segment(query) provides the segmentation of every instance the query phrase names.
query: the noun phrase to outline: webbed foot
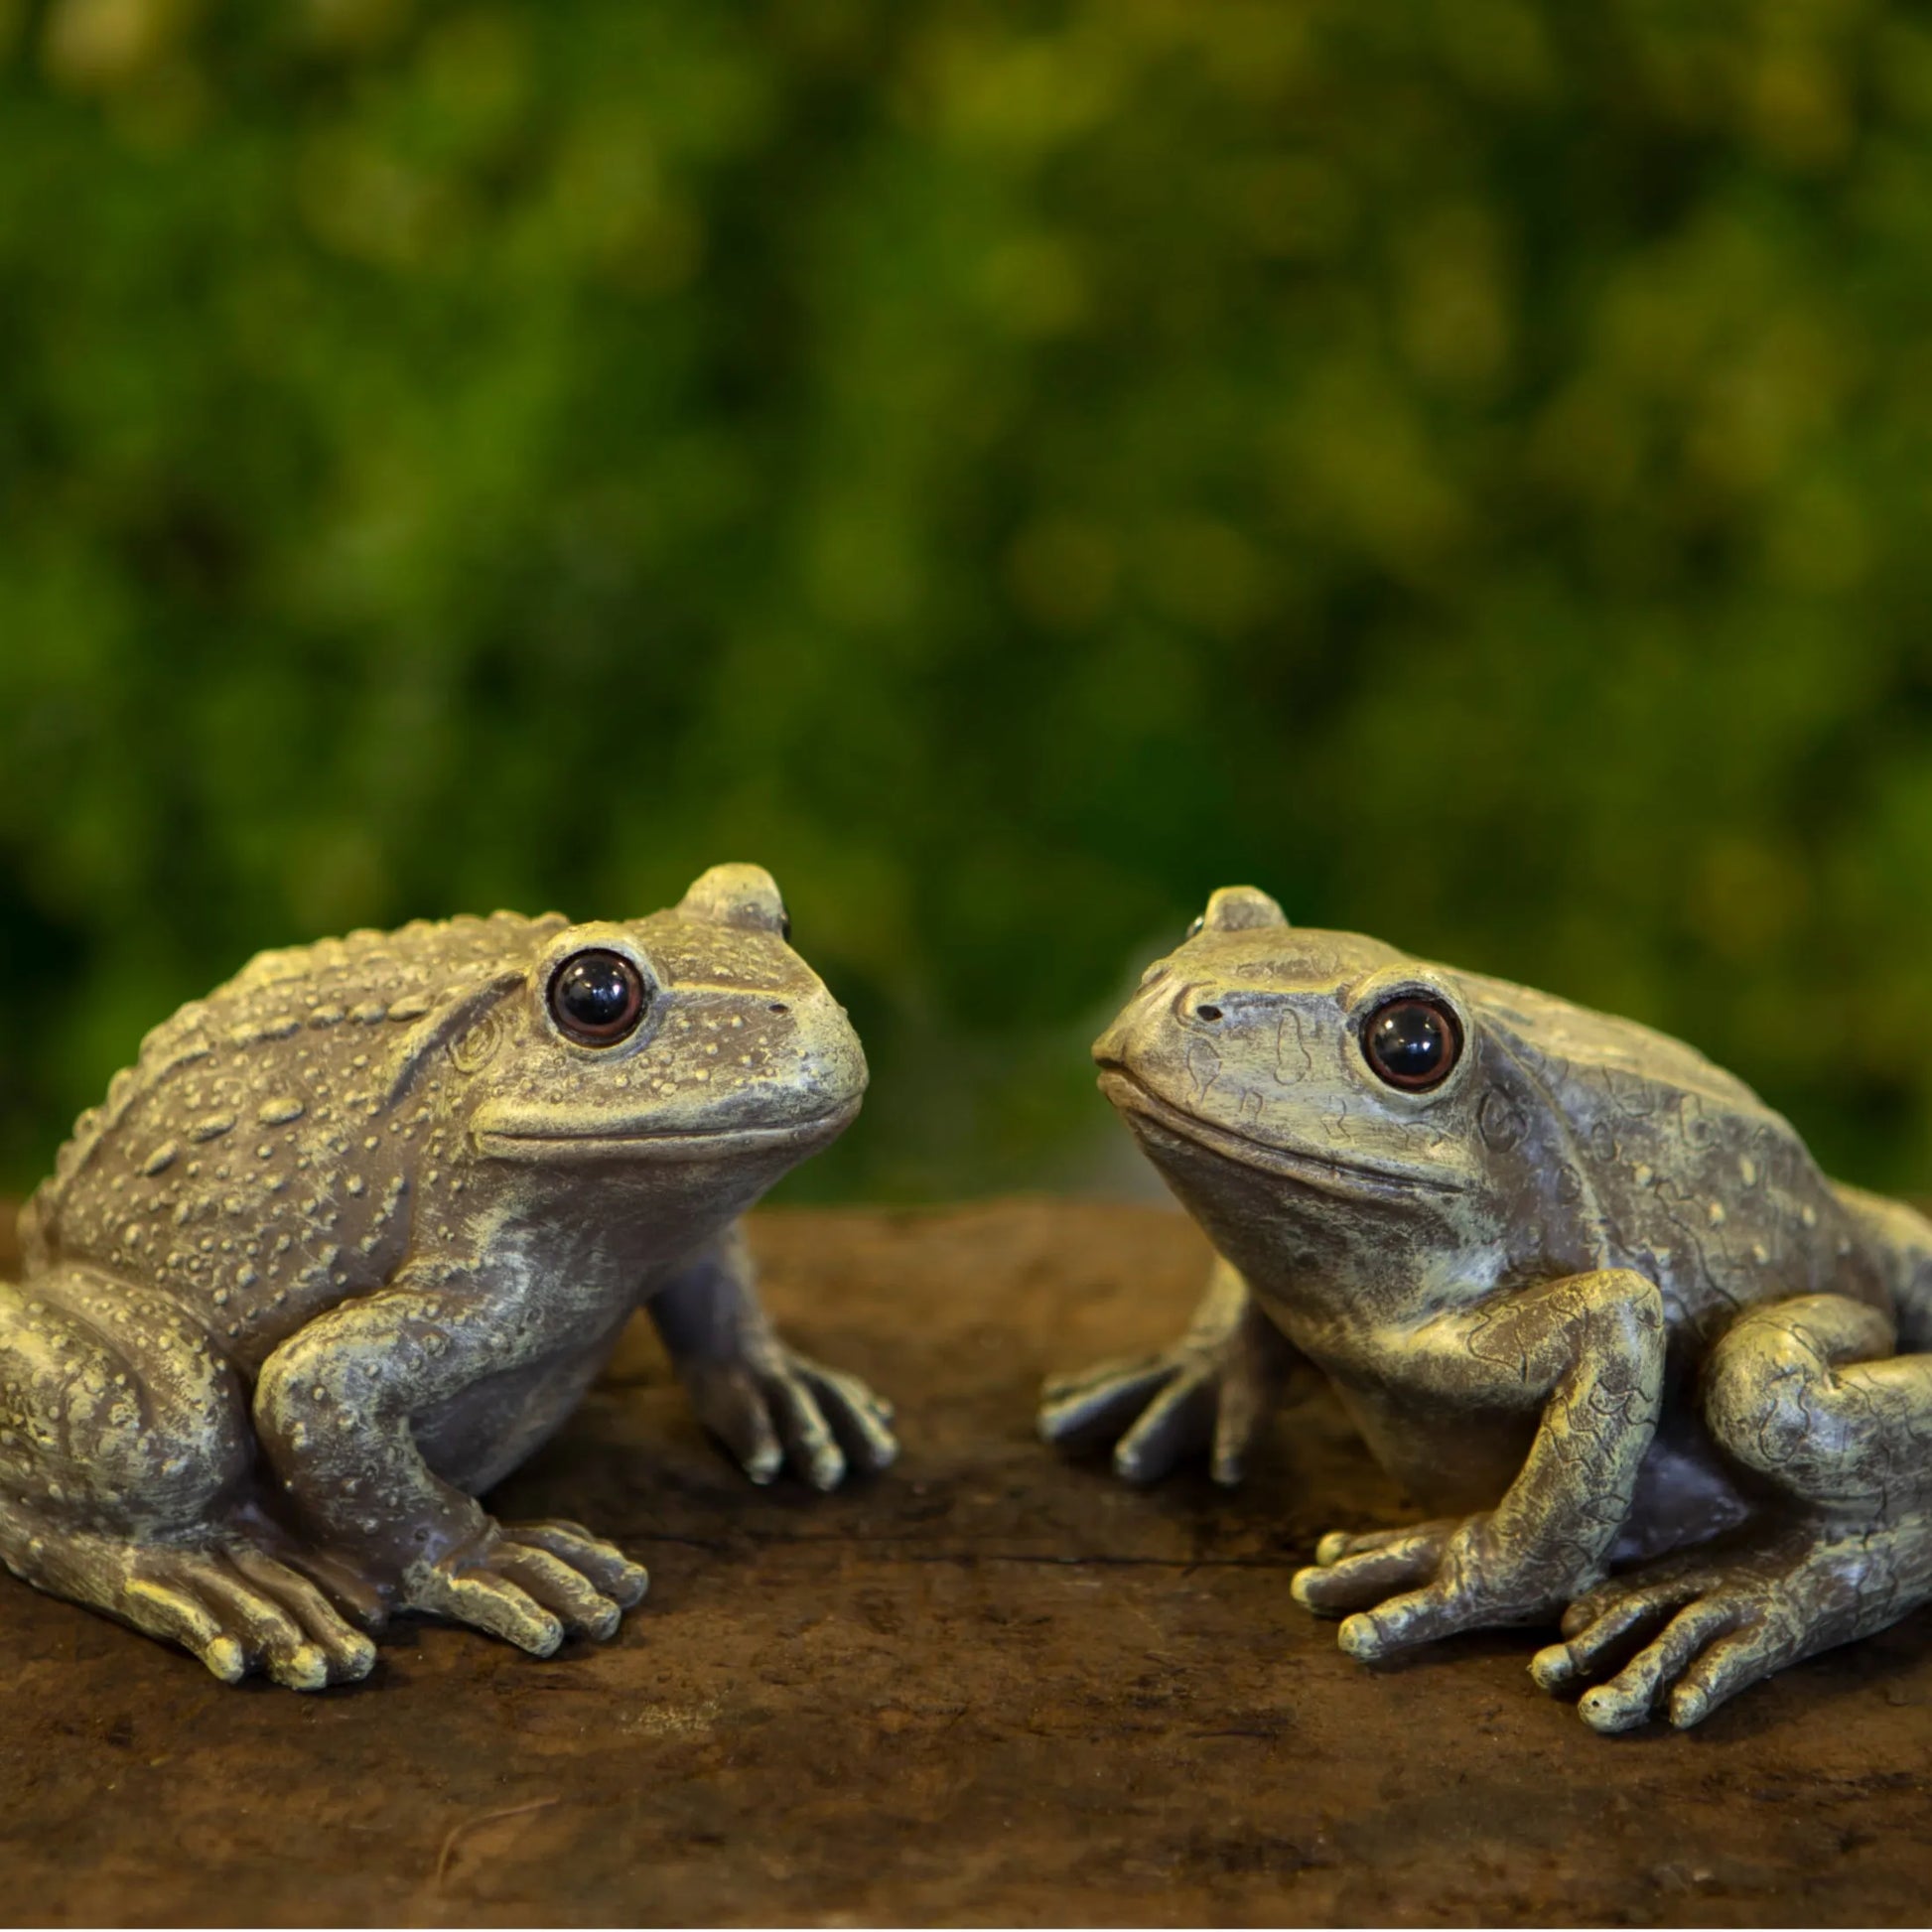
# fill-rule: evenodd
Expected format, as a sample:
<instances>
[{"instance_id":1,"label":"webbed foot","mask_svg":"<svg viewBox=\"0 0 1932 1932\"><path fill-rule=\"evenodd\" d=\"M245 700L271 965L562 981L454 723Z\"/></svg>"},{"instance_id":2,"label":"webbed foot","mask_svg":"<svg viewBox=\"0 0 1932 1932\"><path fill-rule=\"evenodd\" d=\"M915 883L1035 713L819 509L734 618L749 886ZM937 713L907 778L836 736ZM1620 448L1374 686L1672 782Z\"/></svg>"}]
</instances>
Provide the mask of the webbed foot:
<instances>
[{"instance_id":1,"label":"webbed foot","mask_svg":"<svg viewBox=\"0 0 1932 1932\"><path fill-rule=\"evenodd\" d=\"M569 1632L605 1641L617 1633L622 1610L640 1601L647 1587L647 1573L614 1546L571 1522L549 1520L513 1525L488 1524L481 1535L436 1562L414 1566L405 1574L398 1606L440 1616L486 1632L540 1657L552 1655Z\"/></svg>"},{"instance_id":2,"label":"webbed foot","mask_svg":"<svg viewBox=\"0 0 1932 1932\"><path fill-rule=\"evenodd\" d=\"M1630 1729L1662 1712L1677 1728L1695 1725L1734 1694L1795 1661L1884 1627L1925 1597L1932 1559L1932 1531L1917 1523L1880 1530L1809 1526L1769 1536L1724 1553L1700 1551L1608 1581L1578 1597L1561 1620L1564 1641L1540 1651L1530 1666L1538 1684L1550 1692L1601 1677L1579 1701L1579 1714L1600 1733Z\"/></svg>"}]
</instances>

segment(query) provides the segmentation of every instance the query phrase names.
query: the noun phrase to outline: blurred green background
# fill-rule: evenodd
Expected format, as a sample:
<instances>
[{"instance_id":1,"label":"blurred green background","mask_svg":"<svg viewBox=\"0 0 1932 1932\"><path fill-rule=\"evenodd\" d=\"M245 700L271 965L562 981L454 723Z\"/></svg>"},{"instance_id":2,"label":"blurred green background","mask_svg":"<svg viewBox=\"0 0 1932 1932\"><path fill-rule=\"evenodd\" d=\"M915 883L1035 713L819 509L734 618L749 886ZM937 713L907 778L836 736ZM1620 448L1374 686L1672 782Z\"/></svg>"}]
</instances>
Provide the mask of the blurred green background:
<instances>
[{"instance_id":1,"label":"blurred green background","mask_svg":"<svg viewBox=\"0 0 1932 1932\"><path fill-rule=\"evenodd\" d=\"M0 2L0 1185L24 1188L145 1029L265 945L458 909L649 910L715 859L757 858L785 886L802 948L852 1007L873 1053L875 1096L847 1142L787 1184L793 1196L940 1197L1002 1187L1127 1184L1134 1160L1090 1086L1085 1040L1217 883L1263 883L1305 923L1347 926L1644 1018L1701 1043L1793 1114L1836 1170L1877 1185L1932 1187L1932 32L1920 13L1851 0L1288 4L1286 0L764 0Z\"/></svg>"}]
</instances>

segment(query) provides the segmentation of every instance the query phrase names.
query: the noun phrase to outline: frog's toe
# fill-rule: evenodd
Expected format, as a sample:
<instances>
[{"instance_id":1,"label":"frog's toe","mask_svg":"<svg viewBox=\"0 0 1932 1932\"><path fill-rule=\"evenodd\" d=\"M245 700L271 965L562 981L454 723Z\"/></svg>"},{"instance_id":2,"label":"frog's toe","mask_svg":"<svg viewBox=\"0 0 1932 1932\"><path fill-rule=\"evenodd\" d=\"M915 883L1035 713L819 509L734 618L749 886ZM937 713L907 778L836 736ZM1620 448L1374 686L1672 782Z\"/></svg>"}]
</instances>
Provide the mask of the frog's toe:
<instances>
[{"instance_id":1,"label":"frog's toe","mask_svg":"<svg viewBox=\"0 0 1932 1932\"><path fill-rule=\"evenodd\" d=\"M1574 1598L1561 1615L1560 1628L1565 1639L1588 1639L1596 1650L1639 1623L1684 1606L1715 1580L1704 1565L1675 1562L1653 1567L1635 1574L1607 1579ZM1604 1625L1604 1634L1600 1643L1593 1634Z\"/></svg>"},{"instance_id":2,"label":"frog's toe","mask_svg":"<svg viewBox=\"0 0 1932 1932\"><path fill-rule=\"evenodd\" d=\"M295 1688L319 1688L327 1684L359 1681L368 1675L376 1659L376 1648L370 1638L345 1618L319 1587L287 1566L245 1547L230 1553L230 1561L245 1580L301 1626L301 1640L287 1653L289 1675L276 1679ZM320 1683L313 1682L319 1657L323 1675Z\"/></svg>"},{"instance_id":3,"label":"frog's toe","mask_svg":"<svg viewBox=\"0 0 1932 1932\"><path fill-rule=\"evenodd\" d=\"M1479 1610L1437 1586L1384 1598L1373 1607L1346 1615L1337 1633L1338 1647L1361 1663L1377 1662L1405 1648L1473 1627L1483 1619ZM1316 1574L1332 1577L1333 1571Z\"/></svg>"},{"instance_id":4,"label":"frog's toe","mask_svg":"<svg viewBox=\"0 0 1932 1932\"><path fill-rule=\"evenodd\" d=\"M122 1587L117 1610L133 1627L177 1644L194 1654L214 1676L226 1683L238 1683L248 1670L248 1658L241 1644L224 1630L216 1615L195 1593L150 1577L131 1577Z\"/></svg>"},{"instance_id":5,"label":"frog's toe","mask_svg":"<svg viewBox=\"0 0 1932 1932\"><path fill-rule=\"evenodd\" d=\"M892 1427L895 1409L859 1378L803 1357L792 1358L798 1375L810 1385L824 1414L834 1429L850 1464L871 1474L883 1471L896 1461L899 1448Z\"/></svg>"},{"instance_id":6,"label":"frog's toe","mask_svg":"<svg viewBox=\"0 0 1932 1932\"><path fill-rule=\"evenodd\" d=\"M1416 1645L1478 1629L1537 1620L1550 1607L1534 1578L1484 1577L1470 1573L1457 1562L1457 1535L1446 1548L1436 1581L1346 1616L1337 1634L1338 1647L1361 1662L1374 1662ZM1332 1570L1312 1574L1333 1577Z\"/></svg>"},{"instance_id":7,"label":"frog's toe","mask_svg":"<svg viewBox=\"0 0 1932 1932\"><path fill-rule=\"evenodd\" d=\"M631 1561L616 1546L575 1523L556 1518L505 1526L505 1538L550 1554L587 1578L599 1593L626 1609L641 1601L649 1586L647 1569Z\"/></svg>"},{"instance_id":8,"label":"frog's toe","mask_svg":"<svg viewBox=\"0 0 1932 1932\"><path fill-rule=\"evenodd\" d=\"M1218 1404L1216 1382L1211 1367L1185 1367L1164 1385L1116 1447L1112 1463L1117 1474L1131 1483L1152 1483L1171 1473L1185 1457L1212 1442Z\"/></svg>"},{"instance_id":9,"label":"frog's toe","mask_svg":"<svg viewBox=\"0 0 1932 1932\"><path fill-rule=\"evenodd\" d=\"M756 1483L772 1481L787 1463L810 1485L824 1492L839 1486L850 1467L881 1470L896 1458L898 1447L891 1429L892 1410L856 1379L788 1352L773 1363L729 1362L687 1377L701 1421L725 1444Z\"/></svg>"},{"instance_id":10,"label":"frog's toe","mask_svg":"<svg viewBox=\"0 0 1932 1932\"><path fill-rule=\"evenodd\" d=\"M581 1572L544 1549L512 1544L507 1537L496 1553L492 1567L498 1576L512 1583L557 1619L566 1631L604 1641L616 1634L621 1616L620 1605L597 1589Z\"/></svg>"},{"instance_id":11,"label":"frog's toe","mask_svg":"<svg viewBox=\"0 0 1932 1932\"><path fill-rule=\"evenodd\" d=\"M253 1554L172 1552L165 1558L145 1555L124 1587L124 1612L140 1627L184 1644L223 1681L235 1682L256 1668L287 1689L314 1690L365 1676L375 1660L374 1645L341 1618L314 1587L269 1559Z\"/></svg>"},{"instance_id":12,"label":"frog's toe","mask_svg":"<svg viewBox=\"0 0 1932 1932\"><path fill-rule=\"evenodd\" d=\"M1451 1520L1399 1531L1370 1532L1357 1537L1332 1532L1317 1545L1315 1566L1300 1570L1291 1582L1291 1593L1304 1608L1321 1615L1341 1615L1375 1606L1396 1591L1414 1588L1435 1575L1445 1544L1457 1525Z\"/></svg>"},{"instance_id":13,"label":"frog's toe","mask_svg":"<svg viewBox=\"0 0 1932 1932\"><path fill-rule=\"evenodd\" d=\"M1249 1455L1263 1439L1280 1391L1254 1375L1222 1375L1218 1392L1218 1407L1213 1433L1210 1472L1215 1483L1230 1487L1240 1484L1245 1474Z\"/></svg>"},{"instance_id":14,"label":"frog's toe","mask_svg":"<svg viewBox=\"0 0 1932 1932\"><path fill-rule=\"evenodd\" d=\"M692 1373L687 1381L699 1421L725 1447L755 1483L762 1486L774 1481L784 1466L784 1449L756 1377L742 1364L732 1363Z\"/></svg>"},{"instance_id":15,"label":"frog's toe","mask_svg":"<svg viewBox=\"0 0 1932 1932\"><path fill-rule=\"evenodd\" d=\"M1541 1651L1531 1667L1540 1685L1550 1690L1614 1671L1579 1700L1579 1715L1603 1733L1633 1728L1663 1712L1678 1728L1693 1725L1724 1700L1804 1653L1793 1624L1775 1614L1775 1594L1756 1587L1749 1570L1727 1570L1695 1556L1633 1578L1608 1580L1578 1599L1563 1618L1564 1642Z\"/></svg>"},{"instance_id":16,"label":"frog's toe","mask_svg":"<svg viewBox=\"0 0 1932 1932\"><path fill-rule=\"evenodd\" d=\"M1668 1709L1669 1722L1680 1730L1695 1725L1729 1697L1792 1663L1805 1653L1805 1644L1791 1631L1769 1621L1738 1624L1717 1638L1685 1673L1671 1697Z\"/></svg>"},{"instance_id":17,"label":"frog's toe","mask_svg":"<svg viewBox=\"0 0 1932 1932\"><path fill-rule=\"evenodd\" d=\"M216 1608L231 1635L240 1642L251 1662L256 1663L273 1681L290 1689L319 1690L331 1682L326 1654L309 1639L301 1624L271 1597L238 1578L210 1574L203 1584L204 1596Z\"/></svg>"},{"instance_id":18,"label":"frog's toe","mask_svg":"<svg viewBox=\"0 0 1932 1932\"><path fill-rule=\"evenodd\" d=\"M1736 1628L1737 1610L1721 1600L1704 1599L1681 1610L1652 1641L1612 1679L1585 1693L1579 1704L1579 1714L1598 1732L1614 1732L1634 1727L1650 1720L1662 1695L1696 1665L1707 1649Z\"/></svg>"},{"instance_id":19,"label":"frog's toe","mask_svg":"<svg viewBox=\"0 0 1932 1932\"><path fill-rule=\"evenodd\" d=\"M1566 1641L1545 1647L1532 1660L1529 1670L1541 1688L1553 1693L1599 1674L1626 1655L1700 1592L1700 1583L1692 1576L1635 1584L1625 1581L1601 1586L1576 1600L1565 1612L1560 1625Z\"/></svg>"},{"instance_id":20,"label":"frog's toe","mask_svg":"<svg viewBox=\"0 0 1932 1932\"><path fill-rule=\"evenodd\" d=\"M411 1580L409 1607L450 1618L502 1639L536 1656L549 1657L563 1643L565 1624L515 1583L478 1562L456 1571L440 1565Z\"/></svg>"},{"instance_id":21,"label":"frog's toe","mask_svg":"<svg viewBox=\"0 0 1932 1932\"><path fill-rule=\"evenodd\" d=\"M247 1675L249 1666L247 1654L240 1642L232 1636L224 1634L211 1641L200 1654L205 1667L219 1680L230 1685L238 1683Z\"/></svg>"},{"instance_id":22,"label":"frog's toe","mask_svg":"<svg viewBox=\"0 0 1932 1932\"><path fill-rule=\"evenodd\" d=\"M810 1382L794 1371L772 1377L766 1385L766 1393L790 1466L814 1488L826 1493L838 1487L847 1472L847 1457Z\"/></svg>"},{"instance_id":23,"label":"frog's toe","mask_svg":"<svg viewBox=\"0 0 1932 1932\"><path fill-rule=\"evenodd\" d=\"M1050 1377L1044 1385L1037 1420L1037 1431L1043 1441L1060 1446L1099 1442L1122 1434L1176 1372L1174 1363L1163 1357L1109 1361L1083 1372Z\"/></svg>"}]
</instances>

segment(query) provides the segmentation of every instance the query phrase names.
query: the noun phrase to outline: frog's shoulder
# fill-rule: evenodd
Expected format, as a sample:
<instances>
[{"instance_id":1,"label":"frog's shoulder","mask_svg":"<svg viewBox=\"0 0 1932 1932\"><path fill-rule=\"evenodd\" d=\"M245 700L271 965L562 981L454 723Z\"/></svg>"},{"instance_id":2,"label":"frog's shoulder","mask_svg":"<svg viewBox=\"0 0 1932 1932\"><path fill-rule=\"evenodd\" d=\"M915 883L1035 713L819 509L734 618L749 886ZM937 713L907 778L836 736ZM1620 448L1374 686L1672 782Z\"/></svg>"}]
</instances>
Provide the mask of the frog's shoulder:
<instances>
[{"instance_id":1,"label":"frog's shoulder","mask_svg":"<svg viewBox=\"0 0 1932 1932\"><path fill-rule=\"evenodd\" d=\"M1706 1108L1781 1124L1781 1119L1742 1081L1682 1040L1634 1021L1593 1011L1549 994L1478 974L1455 973L1486 1031L1498 1036L1521 1062L1552 1092L1574 1092L1580 1085L1631 1097L1642 1090L1656 1096L1691 1096Z\"/></svg>"},{"instance_id":2,"label":"frog's shoulder","mask_svg":"<svg viewBox=\"0 0 1932 1932\"><path fill-rule=\"evenodd\" d=\"M392 931L364 929L305 945L260 952L235 975L202 999L187 1004L145 1035L133 1063L114 1074L102 1103L83 1112L57 1156L54 1171L30 1198L21 1220L22 1245L31 1262L43 1253L44 1232L55 1226L64 1198L136 1104L176 1074L224 1053L259 1050L309 1028L326 1029L345 1022L409 1024L419 1021L447 1000L536 949L568 920L554 911L532 918L501 911L484 918L465 914L443 921L418 920Z\"/></svg>"}]
</instances>

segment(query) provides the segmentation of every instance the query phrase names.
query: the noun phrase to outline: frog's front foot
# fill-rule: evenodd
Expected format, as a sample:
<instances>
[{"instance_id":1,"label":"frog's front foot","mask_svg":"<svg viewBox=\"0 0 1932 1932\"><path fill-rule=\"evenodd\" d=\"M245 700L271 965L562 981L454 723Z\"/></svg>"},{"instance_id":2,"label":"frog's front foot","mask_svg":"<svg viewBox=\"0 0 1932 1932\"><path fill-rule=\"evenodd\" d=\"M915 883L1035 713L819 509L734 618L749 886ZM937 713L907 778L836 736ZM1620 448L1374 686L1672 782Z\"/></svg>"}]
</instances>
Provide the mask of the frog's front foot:
<instances>
[{"instance_id":1,"label":"frog's front foot","mask_svg":"<svg viewBox=\"0 0 1932 1932\"><path fill-rule=\"evenodd\" d=\"M684 1379L700 1422L725 1445L755 1483L773 1481L788 1461L816 1490L836 1489L851 1466L873 1473L891 1466L897 1454L893 1406L858 1378L826 1366L778 1344L735 1359L687 1364Z\"/></svg>"},{"instance_id":2,"label":"frog's front foot","mask_svg":"<svg viewBox=\"0 0 1932 1932\"><path fill-rule=\"evenodd\" d=\"M1538 1652L1530 1667L1539 1685L1551 1692L1601 1677L1579 1701L1580 1716L1600 1733L1633 1729L1660 1712L1680 1729L1696 1724L1736 1692L1800 1659L1882 1626L1903 1611L1914 1579L1922 1580L1927 1558L1927 1532L1919 1525L1880 1530L1808 1526L1765 1536L1725 1553L1700 1551L1602 1583L1573 1602L1561 1621L1564 1641Z\"/></svg>"},{"instance_id":3,"label":"frog's front foot","mask_svg":"<svg viewBox=\"0 0 1932 1932\"><path fill-rule=\"evenodd\" d=\"M1249 1455L1265 1436L1299 1358L1291 1344L1255 1302L1238 1270L1216 1256L1205 1295L1187 1330L1173 1346L1156 1356L1105 1362L1082 1372L1047 1379L1036 1421L1039 1434L1049 1444L1076 1446L1115 1440L1114 1471L1129 1482L1151 1483L1169 1474L1184 1460L1206 1452L1215 1481L1230 1485L1241 1481Z\"/></svg>"},{"instance_id":4,"label":"frog's front foot","mask_svg":"<svg viewBox=\"0 0 1932 1932\"><path fill-rule=\"evenodd\" d=\"M1112 1454L1115 1473L1132 1483L1156 1483L1191 1457L1207 1455L1214 1480L1229 1486L1241 1481L1250 1454L1265 1436L1289 1376L1288 1350L1278 1336L1252 1320L1213 1335L1190 1334L1163 1355L1103 1362L1085 1371L1047 1378L1036 1423L1041 1439L1051 1444L1074 1447L1119 1438Z\"/></svg>"},{"instance_id":5,"label":"frog's front foot","mask_svg":"<svg viewBox=\"0 0 1932 1932\"><path fill-rule=\"evenodd\" d=\"M403 1577L397 1607L430 1613L480 1629L542 1657L552 1655L568 1632L603 1640L616 1634L622 1610L641 1600L647 1587L647 1573L616 1548L574 1523L552 1520L510 1525L488 1524L480 1535L436 1561L412 1566Z\"/></svg>"},{"instance_id":6,"label":"frog's front foot","mask_svg":"<svg viewBox=\"0 0 1932 1932\"><path fill-rule=\"evenodd\" d=\"M1118 1436L1112 1458L1116 1473L1130 1482L1153 1483L1188 1459L1211 1451L1214 1478L1228 1485L1239 1481L1245 1458L1267 1419L1266 1405L1245 1401L1246 1386L1208 1352L1183 1345L1162 1356L1108 1361L1081 1372L1050 1377L1043 1386L1036 1427L1043 1442L1061 1446L1077 1446Z\"/></svg>"},{"instance_id":7,"label":"frog's front foot","mask_svg":"<svg viewBox=\"0 0 1932 1932\"><path fill-rule=\"evenodd\" d=\"M1491 1530L1488 1514L1459 1519L1444 1519L1402 1530L1326 1535L1317 1546L1315 1565L1297 1572L1290 1588L1298 1603L1317 1614L1341 1617L1338 1646L1360 1661L1371 1662L1420 1643L1470 1629L1529 1621L1556 1608L1575 1580L1568 1575L1552 1576L1512 1555Z\"/></svg>"}]
</instances>

